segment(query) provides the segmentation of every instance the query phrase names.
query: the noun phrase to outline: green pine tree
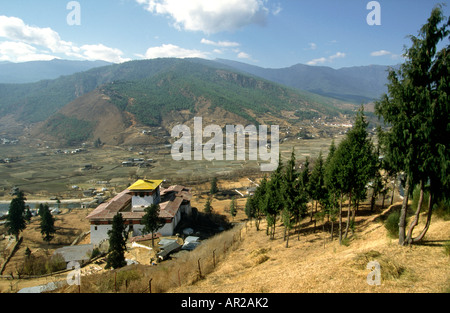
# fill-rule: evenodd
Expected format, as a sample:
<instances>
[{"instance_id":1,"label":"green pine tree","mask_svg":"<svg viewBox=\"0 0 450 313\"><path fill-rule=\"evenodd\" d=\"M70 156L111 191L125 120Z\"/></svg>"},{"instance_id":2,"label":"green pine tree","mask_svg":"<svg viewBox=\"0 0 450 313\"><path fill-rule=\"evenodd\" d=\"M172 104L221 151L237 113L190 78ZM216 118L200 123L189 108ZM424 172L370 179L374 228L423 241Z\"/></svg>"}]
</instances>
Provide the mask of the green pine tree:
<instances>
[{"instance_id":1,"label":"green pine tree","mask_svg":"<svg viewBox=\"0 0 450 313\"><path fill-rule=\"evenodd\" d=\"M277 217L283 209L283 201L281 193L282 188L283 172L283 165L281 161L281 155L279 159L279 164L276 170L272 174L267 184L266 189L266 204L264 214L266 215L267 225L267 233L269 236L269 228L271 228L270 234L272 240L274 240Z\"/></svg>"},{"instance_id":2,"label":"green pine tree","mask_svg":"<svg viewBox=\"0 0 450 313\"><path fill-rule=\"evenodd\" d=\"M315 213L317 213L319 202L323 205L327 198L328 197L327 190L325 187L325 170L323 157L321 152L320 152L310 176L309 186L311 197L313 201L313 205L311 208L310 220L312 221ZM314 219L314 230L316 226L316 219Z\"/></svg>"},{"instance_id":3,"label":"green pine tree","mask_svg":"<svg viewBox=\"0 0 450 313\"><path fill-rule=\"evenodd\" d=\"M25 219L29 224L31 222L32 214L29 206L26 206Z\"/></svg>"},{"instance_id":4,"label":"green pine tree","mask_svg":"<svg viewBox=\"0 0 450 313\"><path fill-rule=\"evenodd\" d=\"M43 240L47 242L48 244L54 237L54 233L55 235L56 231L54 224L55 221L48 207L49 206L45 207L44 207L42 212L40 224L41 233L43 237Z\"/></svg>"},{"instance_id":5,"label":"green pine tree","mask_svg":"<svg viewBox=\"0 0 450 313\"><path fill-rule=\"evenodd\" d=\"M327 158L325 162L325 171L324 175L325 185L327 189L329 198L328 197L327 207L326 209L331 221L331 240L333 240L334 230L334 223L340 214L339 207L339 202L338 200L340 195L337 178L338 173L338 169L335 165L335 161L334 157L337 149L333 140L331 145L329 151Z\"/></svg>"},{"instance_id":6,"label":"green pine tree","mask_svg":"<svg viewBox=\"0 0 450 313\"><path fill-rule=\"evenodd\" d=\"M283 200L284 207L282 213L282 219L286 235L286 248L289 248L289 243L290 231L294 225L294 222L299 222L300 218L306 211L307 197L305 193L301 191L301 183L299 179L299 174L296 170L295 162L296 162L294 150L293 149L290 159L287 164L285 169L281 191Z\"/></svg>"},{"instance_id":7,"label":"green pine tree","mask_svg":"<svg viewBox=\"0 0 450 313\"><path fill-rule=\"evenodd\" d=\"M405 53L406 60L398 70L391 70L389 74L388 94L384 95L375 105L376 113L390 126L383 136L384 152L386 161L397 173L402 172L406 173L405 186L405 195L400 215L399 230L399 245L417 242L423 239L430 225L433 203L447 199L450 192L450 130L449 123L450 109L448 105L450 98L450 70L449 66L450 56L450 45L446 44L439 52L438 48L450 33L450 19L442 15L442 5L438 5L432 10L431 15L427 22L420 30L418 36L411 36L412 45ZM426 187L430 191L431 199L424 229L416 238L412 238L412 232L418 223L422 202L419 201L414 219L406 236L406 215L408 199L415 186L419 186L422 196Z\"/></svg>"},{"instance_id":8,"label":"green pine tree","mask_svg":"<svg viewBox=\"0 0 450 313\"><path fill-rule=\"evenodd\" d=\"M252 196L247 199L247 200L244 211L247 217L250 221L255 217L255 212L254 197Z\"/></svg>"},{"instance_id":9,"label":"green pine tree","mask_svg":"<svg viewBox=\"0 0 450 313\"><path fill-rule=\"evenodd\" d=\"M107 263L105 268L107 269L111 268L116 269L123 267L126 265L125 257L127 234L122 214L118 213L113 219L112 228L108 233L109 237L109 253L106 259Z\"/></svg>"},{"instance_id":10,"label":"green pine tree","mask_svg":"<svg viewBox=\"0 0 450 313\"><path fill-rule=\"evenodd\" d=\"M253 206L254 210L255 226L257 231L259 231L260 221L261 223L261 218L267 206L267 185L268 181L266 176L264 176L259 185L256 189L253 198Z\"/></svg>"},{"instance_id":11,"label":"green pine tree","mask_svg":"<svg viewBox=\"0 0 450 313\"><path fill-rule=\"evenodd\" d=\"M152 204L152 205L146 208L145 209L145 214L142 219L141 224L144 225L143 232L144 234L148 234L151 233L152 235L152 247L154 247L154 233L159 230L159 229L165 225L165 220L161 218L160 217L160 206L155 204Z\"/></svg>"},{"instance_id":12,"label":"green pine tree","mask_svg":"<svg viewBox=\"0 0 450 313\"><path fill-rule=\"evenodd\" d=\"M233 197L231 202L230 205L230 213L233 218L236 217L237 213L237 202L235 197Z\"/></svg>"},{"instance_id":13,"label":"green pine tree","mask_svg":"<svg viewBox=\"0 0 450 313\"><path fill-rule=\"evenodd\" d=\"M209 215L213 213L212 201L213 200L209 197L206 202L205 204L204 211L205 213Z\"/></svg>"},{"instance_id":14,"label":"green pine tree","mask_svg":"<svg viewBox=\"0 0 450 313\"><path fill-rule=\"evenodd\" d=\"M216 177L214 177L211 182L210 193L212 195L214 195L218 193L218 188L217 183L218 181Z\"/></svg>"},{"instance_id":15,"label":"green pine tree","mask_svg":"<svg viewBox=\"0 0 450 313\"><path fill-rule=\"evenodd\" d=\"M15 198L10 202L9 212L7 216L5 225L7 230L8 234L14 235L17 241L21 232L26 229L25 210L25 197L23 192L19 191Z\"/></svg>"}]
</instances>

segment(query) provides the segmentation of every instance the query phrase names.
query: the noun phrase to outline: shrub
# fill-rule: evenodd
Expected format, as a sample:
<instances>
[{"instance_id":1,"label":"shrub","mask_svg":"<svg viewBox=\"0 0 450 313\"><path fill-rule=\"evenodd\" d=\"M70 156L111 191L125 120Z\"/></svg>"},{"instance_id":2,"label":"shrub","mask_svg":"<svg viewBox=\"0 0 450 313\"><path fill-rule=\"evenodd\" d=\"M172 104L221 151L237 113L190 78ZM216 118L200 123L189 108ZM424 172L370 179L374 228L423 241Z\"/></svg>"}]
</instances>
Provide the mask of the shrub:
<instances>
[{"instance_id":1,"label":"shrub","mask_svg":"<svg viewBox=\"0 0 450 313\"><path fill-rule=\"evenodd\" d=\"M35 276L39 276L48 274L66 269L66 263L64 259L61 255L58 254L53 256L48 257L42 256L36 256L30 255L26 257L21 269L20 270L21 275Z\"/></svg>"},{"instance_id":2,"label":"shrub","mask_svg":"<svg viewBox=\"0 0 450 313\"><path fill-rule=\"evenodd\" d=\"M54 255L47 260L46 265L47 273L51 273L56 272L63 270L65 270L67 267L65 260L63 256L59 254L55 254L57 255Z\"/></svg>"},{"instance_id":3,"label":"shrub","mask_svg":"<svg viewBox=\"0 0 450 313\"><path fill-rule=\"evenodd\" d=\"M101 255L102 253L99 248L95 248L92 252L91 255L91 259L93 259Z\"/></svg>"},{"instance_id":4,"label":"shrub","mask_svg":"<svg viewBox=\"0 0 450 313\"><path fill-rule=\"evenodd\" d=\"M440 201L434 209L438 218L442 218L443 220L448 221L450 220L450 205L449 200L445 200L447 201Z\"/></svg>"},{"instance_id":5,"label":"shrub","mask_svg":"<svg viewBox=\"0 0 450 313\"><path fill-rule=\"evenodd\" d=\"M387 229L389 237L393 238L397 237L399 232L399 227L400 213L399 211L395 211L389 215L385 222L385 228Z\"/></svg>"},{"instance_id":6,"label":"shrub","mask_svg":"<svg viewBox=\"0 0 450 313\"><path fill-rule=\"evenodd\" d=\"M450 258L450 241L448 241L442 246L444 247L444 251L445 255L449 256Z\"/></svg>"},{"instance_id":7,"label":"shrub","mask_svg":"<svg viewBox=\"0 0 450 313\"><path fill-rule=\"evenodd\" d=\"M347 247L350 245L350 239L348 238L342 238L341 243L343 245Z\"/></svg>"}]
</instances>

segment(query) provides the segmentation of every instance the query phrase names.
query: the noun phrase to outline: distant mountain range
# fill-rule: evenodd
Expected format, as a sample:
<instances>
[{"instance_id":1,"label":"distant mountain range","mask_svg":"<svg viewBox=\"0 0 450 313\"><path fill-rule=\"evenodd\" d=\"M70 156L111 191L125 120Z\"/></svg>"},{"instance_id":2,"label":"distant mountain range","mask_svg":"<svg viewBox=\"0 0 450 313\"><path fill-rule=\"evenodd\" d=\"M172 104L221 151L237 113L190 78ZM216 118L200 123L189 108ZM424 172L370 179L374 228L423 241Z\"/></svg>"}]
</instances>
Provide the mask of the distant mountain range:
<instances>
[{"instance_id":1,"label":"distant mountain range","mask_svg":"<svg viewBox=\"0 0 450 313\"><path fill-rule=\"evenodd\" d=\"M54 59L50 61L36 61L20 63L0 62L0 83L28 83L37 82L41 80L49 80L58 78L64 75L70 75L78 72L82 72L97 67L109 65L112 63L101 61L75 61Z\"/></svg>"},{"instance_id":2,"label":"distant mountain range","mask_svg":"<svg viewBox=\"0 0 450 313\"><path fill-rule=\"evenodd\" d=\"M304 90L324 96L346 101L357 104L371 102L375 99L378 99L382 94L387 92L387 79L389 66L375 65L343 68L337 70L329 67L315 66L311 66L299 64L287 68L275 69L269 69L229 60L217 59L216 61L246 73L250 74L297 89Z\"/></svg>"},{"instance_id":3,"label":"distant mountain range","mask_svg":"<svg viewBox=\"0 0 450 313\"><path fill-rule=\"evenodd\" d=\"M287 120L286 112L301 119L323 116L335 116L378 98L384 93L387 80L387 67L377 66L359 67L336 70L330 68L299 65L283 69L266 69L234 61L220 60L162 58L158 59L134 61L97 67L82 72L82 66L95 66L103 63L80 63L56 60L31 64L35 68L48 68L41 73L51 72L60 78L21 84L0 84L0 125L22 125L24 129L37 124L37 133L74 143L98 136L116 138L110 143L119 144L127 141L118 131L126 132L130 126L164 127L168 129L170 125L188 122L197 114L210 117L210 121L219 124L236 121L257 124L276 119ZM14 64L14 66L29 68L30 64ZM70 67L76 73L65 76ZM104 125L109 132L102 131L100 125ZM0 64L0 70L11 63ZM108 128L114 121L118 127Z\"/></svg>"}]
</instances>

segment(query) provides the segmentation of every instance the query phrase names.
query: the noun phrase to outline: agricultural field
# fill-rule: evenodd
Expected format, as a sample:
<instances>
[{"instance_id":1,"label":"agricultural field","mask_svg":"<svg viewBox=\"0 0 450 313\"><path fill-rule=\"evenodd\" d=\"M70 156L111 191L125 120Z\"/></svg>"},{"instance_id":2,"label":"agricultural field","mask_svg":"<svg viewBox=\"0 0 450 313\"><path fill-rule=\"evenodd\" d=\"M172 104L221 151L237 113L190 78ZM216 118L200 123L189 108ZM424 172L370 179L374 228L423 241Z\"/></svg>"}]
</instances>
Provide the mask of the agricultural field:
<instances>
[{"instance_id":1,"label":"agricultural field","mask_svg":"<svg viewBox=\"0 0 450 313\"><path fill-rule=\"evenodd\" d=\"M0 158L10 158L13 162L0 164L0 200L11 201L10 190L15 186L23 190L29 199L38 200L48 200L56 196L59 200L70 199L83 199L83 191L92 188L101 189L106 187L113 192L120 192L138 178L159 179L166 180L166 184L184 184L188 186L193 186L210 181L212 177L235 179L241 177L261 177L264 173L260 171L260 163L253 161L182 161L174 161L170 153L170 148L164 146L156 147L124 147L104 146L100 148L88 147L83 147L81 152L71 153L76 149L66 149L51 146L45 143L22 143L18 145L0 145ZM280 146L281 157L284 162L288 160L293 148L300 163L308 157L313 160L321 151L325 156L332 141L329 137L320 139L302 140L294 139L283 142ZM124 167L121 163L131 158L153 160L149 167ZM336 143L341 140L337 136Z\"/></svg>"}]
</instances>

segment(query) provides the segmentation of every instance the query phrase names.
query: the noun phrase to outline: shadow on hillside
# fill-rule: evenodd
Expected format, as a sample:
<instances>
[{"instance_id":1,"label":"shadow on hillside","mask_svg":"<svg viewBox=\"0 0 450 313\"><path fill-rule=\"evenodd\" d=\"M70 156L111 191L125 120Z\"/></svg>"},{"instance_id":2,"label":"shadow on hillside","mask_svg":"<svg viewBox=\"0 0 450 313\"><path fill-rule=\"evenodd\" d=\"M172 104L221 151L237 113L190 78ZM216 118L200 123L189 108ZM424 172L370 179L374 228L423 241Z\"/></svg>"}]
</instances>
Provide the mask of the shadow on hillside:
<instances>
[{"instance_id":1,"label":"shadow on hillside","mask_svg":"<svg viewBox=\"0 0 450 313\"><path fill-rule=\"evenodd\" d=\"M183 236L183 230L190 228L194 231L193 235L200 237L201 240L204 240L214 236L219 233L231 229L233 225L229 222L226 216L219 214L214 213L208 214L202 212L198 212L197 208L192 208L193 215L189 216L184 216L181 221L176 227L175 232Z\"/></svg>"},{"instance_id":2,"label":"shadow on hillside","mask_svg":"<svg viewBox=\"0 0 450 313\"><path fill-rule=\"evenodd\" d=\"M450 242L447 240L423 240L423 241L416 243L415 244L415 245L420 246L437 247L444 247L445 245L446 244Z\"/></svg>"},{"instance_id":3,"label":"shadow on hillside","mask_svg":"<svg viewBox=\"0 0 450 313\"><path fill-rule=\"evenodd\" d=\"M384 208L380 205L375 204L373 210L370 209L370 204L361 204L358 209L355 216L355 222L353 223L353 227L355 231L363 231L371 224L365 223L369 218L374 217L374 222L383 222L385 218L381 214L389 207L385 205ZM299 230L296 229L294 234L297 235L298 230L300 233L300 235L305 235L313 233L323 232L324 231L330 234L332 226L332 222L327 219L323 222L318 220L315 223L314 218L311 222L309 215L303 220L308 222L303 222ZM342 213L342 228L344 232L347 225L347 210L348 206L344 206ZM339 223L338 219L334 222L333 229L333 238L339 235ZM393 206L389 212L384 215L388 215L393 209L398 209L402 206ZM350 219L352 219L352 215L350 215ZM349 228L349 232L351 232L351 228Z\"/></svg>"}]
</instances>

